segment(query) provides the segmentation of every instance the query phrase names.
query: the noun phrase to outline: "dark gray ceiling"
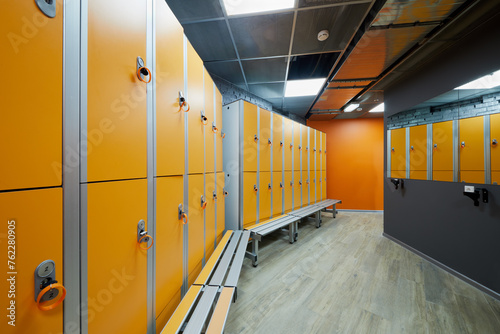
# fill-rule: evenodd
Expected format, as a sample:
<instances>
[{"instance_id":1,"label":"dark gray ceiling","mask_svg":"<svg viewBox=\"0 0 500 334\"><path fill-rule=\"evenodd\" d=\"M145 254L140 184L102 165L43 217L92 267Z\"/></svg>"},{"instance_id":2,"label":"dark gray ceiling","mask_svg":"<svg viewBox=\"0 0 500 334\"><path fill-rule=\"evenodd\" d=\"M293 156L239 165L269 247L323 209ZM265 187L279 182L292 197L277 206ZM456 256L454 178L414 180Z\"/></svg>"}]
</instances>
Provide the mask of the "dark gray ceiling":
<instances>
[{"instance_id":1,"label":"dark gray ceiling","mask_svg":"<svg viewBox=\"0 0 500 334\"><path fill-rule=\"evenodd\" d=\"M208 71L212 74L228 81L270 102L278 110L316 119L371 117L382 116L366 112L383 101L383 92L378 88L374 92L373 87L377 85L417 47L444 25L448 19L476 1L465 0L430 1L426 0L296 0L294 9L246 15L227 16L221 0L165 0L183 26L187 37L202 59ZM286 80L328 78L323 90L316 96L285 98ZM352 100L359 104L362 111L343 115L343 110ZM318 32L325 29L329 31L330 37L324 42L317 41Z\"/></svg>"}]
</instances>

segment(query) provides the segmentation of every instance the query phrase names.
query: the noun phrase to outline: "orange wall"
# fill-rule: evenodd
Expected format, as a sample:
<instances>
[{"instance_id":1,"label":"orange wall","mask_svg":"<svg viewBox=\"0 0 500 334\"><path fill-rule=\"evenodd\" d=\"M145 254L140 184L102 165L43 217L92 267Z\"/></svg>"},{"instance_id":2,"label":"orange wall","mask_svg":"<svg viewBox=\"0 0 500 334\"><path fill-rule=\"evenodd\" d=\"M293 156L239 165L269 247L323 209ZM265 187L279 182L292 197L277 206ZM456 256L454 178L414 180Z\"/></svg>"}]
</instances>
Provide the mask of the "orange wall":
<instances>
[{"instance_id":1,"label":"orange wall","mask_svg":"<svg viewBox=\"0 0 500 334\"><path fill-rule=\"evenodd\" d=\"M366 210L383 210L384 144L384 122L382 118L372 119L339 120L325 121L308 121L308 126L327 133L327 190L328 198L342 200L342 204L337 207L341 209Z\"/></svg>"}]
</instances>

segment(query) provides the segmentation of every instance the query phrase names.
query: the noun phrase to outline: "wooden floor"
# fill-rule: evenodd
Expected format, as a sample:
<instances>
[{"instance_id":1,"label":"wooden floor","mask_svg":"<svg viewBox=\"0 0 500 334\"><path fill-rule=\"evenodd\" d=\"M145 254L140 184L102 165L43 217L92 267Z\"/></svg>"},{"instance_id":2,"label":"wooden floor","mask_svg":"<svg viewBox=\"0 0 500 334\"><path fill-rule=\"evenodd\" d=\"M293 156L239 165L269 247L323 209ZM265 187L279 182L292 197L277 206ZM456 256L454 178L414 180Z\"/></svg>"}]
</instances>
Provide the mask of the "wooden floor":
<instances>
[{"instance_id":1,"label":"wooden floor","mask_svg":"<svg viewBox=\"0 0 500 334\"><path fill-rule=\"evenodd\" d=\"M330 214L323 214L323 226L317 230L312 222L300 224L298 242L292 245L288 243L286 232L278 231L265 238L260 245L259 267L253 268L250 260L245 259L238 287L238 301L231 306L225 333L256 333L260 334L291 333L447 333L500 333L500 302L483 293L382 236L383 228L383 215L379 213L354 213L340 212L334 220Z\"/></svg>"}]
</instances>

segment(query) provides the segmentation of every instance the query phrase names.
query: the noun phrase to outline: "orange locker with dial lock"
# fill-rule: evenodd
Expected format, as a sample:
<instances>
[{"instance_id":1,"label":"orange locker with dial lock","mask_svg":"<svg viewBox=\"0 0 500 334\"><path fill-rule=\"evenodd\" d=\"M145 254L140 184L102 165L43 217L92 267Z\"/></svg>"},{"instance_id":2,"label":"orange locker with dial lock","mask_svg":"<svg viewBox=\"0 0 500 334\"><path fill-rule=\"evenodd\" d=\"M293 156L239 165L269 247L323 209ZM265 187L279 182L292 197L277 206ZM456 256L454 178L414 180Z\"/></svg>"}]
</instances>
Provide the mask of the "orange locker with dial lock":
<instances>
[{"instance_id":1,"label":"orange locker with dial lock","mask_svg":"<svg viewBox=\"0 0 500 334\"><path fill-rule=\"evenodd\" d=\"M391 130L391 178L406 178L406 128Z\"/></svg>"},{"instance_id":2,"label":"orange locker with dial lock","mask_svg":"<svg viewBox=\"0 0 500 334\"><path fill-rule=\"evenodd\" d=\"M463 182L485 184L485 178L484 129L484 117L476 117L459 120L460 138L460 180Z\"/></svg>"},{"instance_id":3,"label":"orange locker with dial lock","mask_svg":"<svg viewBox=\"0 0 500 334\"><path fill-rule=\"evenodd\" d=\"M260 172L259 175L260 180L259 185L260 183L259 190L259 221L261 222L266 220L271 217L271 195L273 192L273 188L271 182L271 172Z\"/></svg>"},{"instance_id":4,"label":"orange locker with dial lock","mask_svg":"<svg viewBox=\"0 0 500 334\"><path fill-rule=\"evenodd\" d=\"M409 153L410 165L410 178L413 179L423 180L427 180L427 125L421 125L417 126L410 127L410 149Z\"/></svg>"},{"instance_id":5,"label":"orange locker with dial lock","mask_svg":"<svg viewBox=\"0 0 500 334\"><path fill-rule=\"evenodd\" d=\"M433 154L433 180L438 181L447 181L452 182L454 178L453 177L453 156L454 158L453 149L453 121L449 121L445 122L441 122L432 124L433 130L433 142L432 146Z\"/></svg>"}]
</instances>

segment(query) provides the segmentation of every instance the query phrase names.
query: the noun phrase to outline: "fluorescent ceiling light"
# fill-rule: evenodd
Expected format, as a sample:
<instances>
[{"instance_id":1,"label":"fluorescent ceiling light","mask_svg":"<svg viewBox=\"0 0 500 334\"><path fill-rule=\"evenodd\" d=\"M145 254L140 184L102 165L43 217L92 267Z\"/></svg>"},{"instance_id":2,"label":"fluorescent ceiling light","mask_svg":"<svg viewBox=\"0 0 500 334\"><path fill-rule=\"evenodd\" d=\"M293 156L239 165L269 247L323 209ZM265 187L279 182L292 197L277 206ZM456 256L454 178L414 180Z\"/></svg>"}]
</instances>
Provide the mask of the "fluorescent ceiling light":
<instances>
[{"instance_id":1,"label":"fluorescent ceiling light","mask_svg":"<svg viewBox=\"0 0 500 334\"><path fill-rule=\"evenodd\" d=\"M374 108L369 111L370 112L384 112L385 110L385 105L386 104L382 103L380 104Z\"/></svg>"},{"instance_id":2,"label":"fluorescent ceiling light","mask_svg":"<svg viewBox=\"0 0 500 334\"><path fill-rule=\"evenodd\" d=\"M228 16L271 11L279 10L284 9L294 8L295 4L295 0L223 0L226 11Z\"/></svg>"},{"instance_id":3,"label":"fluorescent ceiling light","mask_svg":"<svg viewBox=\"0 0 500 334\"><path fill-rule=\"evenodd\" d=\"M473 81L459 87L455 88L456 90L469 89L490 89L495 87L500 86L500 71L498 71L491 74L485 76Z\"/></svg>"},{"instance_id":4,"label":"fluorescent ceiling light","mask_svg":"<svg viewBox=\"0 0 500 334\"><path fill-rule=\"evenodd\" d=\"M355 103L350 104L348 107L347 106L344 110L344 112L351 112L358 108L359 106L359 104Z\"/></svg>"},{"instance_id":5,"label":"fluorescent ceiling light","mask_svg":"<svg viewBox=\"0 0 500 334\"><path fill-rule=\"evenodd\" d=\"M327 78L320 78L322 79L317 79L295 80L287 81L286 86L285 98L286 97L312 96L317 95L324 84Z\"/></svg>"}]
</instances>

